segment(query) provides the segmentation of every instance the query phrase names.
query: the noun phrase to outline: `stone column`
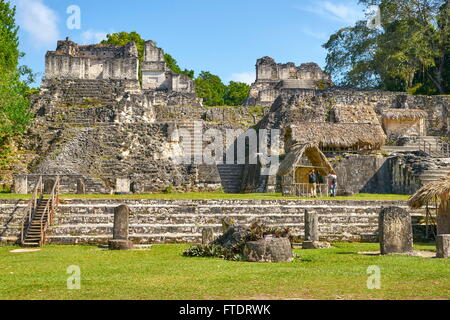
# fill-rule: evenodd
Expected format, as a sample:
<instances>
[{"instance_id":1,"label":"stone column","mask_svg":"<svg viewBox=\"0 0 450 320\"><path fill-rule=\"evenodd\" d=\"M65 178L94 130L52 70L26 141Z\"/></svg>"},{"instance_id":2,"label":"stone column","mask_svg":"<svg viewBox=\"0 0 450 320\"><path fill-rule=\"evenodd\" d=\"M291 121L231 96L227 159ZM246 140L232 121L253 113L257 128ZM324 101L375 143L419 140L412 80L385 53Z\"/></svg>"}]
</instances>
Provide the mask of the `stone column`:
<instances>
[{"instance_id":1,"label":"stone column","mask_svg":"<svg viewBox=\"0 0 450 320\"><path fill-rule=\"evenodd\" d=\"M83 179L77 179L77 194L85 194L86 192L85 185Z\"/></svg>"},{"instance_id":2,"label":"stone column","mask_svg":"<svg viewBox=\"0 0 450 320\"><path fill-rule=\"evenodd\" d=\"M308 241L319 241L318 217L317 213L306 210L305 211L305 240Z\"/></svg>"},{"instance_id":3,"label":"stone column","mask_svg":"<svg viewBox=\"0 0 450 320\"><path fill-rule=\"evenodd\" d=\"M202 243L203 245L207 245L210 243L214 240L214 237L213 228L204 228L202 231Z\"/></svg>"},{"instance_id":4,"label":"stone column","mask_svg":"<svg viewBox=\"0 0 450 320\"><path fill-rule=\"evenodd\" d=\"M25 175L17 175L15 176L14 177L14 193L19 194L28 194L28 177Z\"/></svg>"},{"instance_id":5,"label":"stone column","mask_svg":"<svg viewBox=\"0 0 450 320\"><path fill-rule=\"evenodd\" d=\"M114 211L114 219L113 236L113 240L109 240L109 250L129 250L133 248L133 243L128 240L129 234L129 209L127 205L122 205L115 208Z\"/></svg>"},{"instance_id":6,"label":"stone column","mask_svg":"<svg viewBox=\"0 0 450 320\"><path fill-rule=\"evenodd\" d=\"M397 207L387 207L382 209L379 218L379 235L381 255L397 253L408 253L413 251L413 236L411 218L410 214L404 209Z\"/></svg>"},{"instance_id":7,"label":"stone column","mask_svg":"<svg viewBox=\"0 0 450 320\"><path fill-rule=\"evenodd\" d=\"M320 242L319 225L318 215L316 212L312 212L305 209L305 214L304 218L305 222L305 238L301 248L305 249L309 249L330 248L331 244L324 242Z\"/></svg>"},{"instance_id":8,"label":"stone column","mask_svg":"<svg viewBox=\"0 0 450 320\"><path fill-rule=\"evenodd\" d=\"M449 258L450 256L450 234L442 234L438 235L436 240L437 254L437 258Z\"/></svg>"}]
</instances>

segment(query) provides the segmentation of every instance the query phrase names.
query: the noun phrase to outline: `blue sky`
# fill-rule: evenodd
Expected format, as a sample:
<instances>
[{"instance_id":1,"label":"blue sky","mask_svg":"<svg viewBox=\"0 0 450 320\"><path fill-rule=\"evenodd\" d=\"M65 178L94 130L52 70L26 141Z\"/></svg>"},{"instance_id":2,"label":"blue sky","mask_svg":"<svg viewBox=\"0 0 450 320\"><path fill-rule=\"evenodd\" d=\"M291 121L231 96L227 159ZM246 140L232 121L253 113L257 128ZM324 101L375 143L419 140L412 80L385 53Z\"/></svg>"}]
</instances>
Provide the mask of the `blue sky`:
<instances>
[{"instance_id":1,"label":"blue sky","mask_svg":"<svg viewBox=\"0 0 450 320\"><path fill-rule=\"evenodd\" d=\"M76 42L85 44L96 43L108 33L123 31L137 31L147 40L155 40L159 46L176 58L182 68L194 69L197 75L202 70L209 71L220 76L226 82L231 80L249 82L254 79L255 62L259 58L267 55L272 57L278 62L316 62L324 68L326 52L321 46L331 34L340 28L351 25L357 20L364 17L363 8L354 0L323 1L319 0L230 0L226 1L208 0L131 0L127 1L109 0L11 0L17 7L17 21L20 26L20 48L27 56L21 61L43 76L44 70L44 59L46 51L55 49L57 39L64 39L67 35ZM78 5L81 11L81 28L77 30L68 30L66 22L69 17L67 10L70 5Z\"/></svg>"}]
</instances>

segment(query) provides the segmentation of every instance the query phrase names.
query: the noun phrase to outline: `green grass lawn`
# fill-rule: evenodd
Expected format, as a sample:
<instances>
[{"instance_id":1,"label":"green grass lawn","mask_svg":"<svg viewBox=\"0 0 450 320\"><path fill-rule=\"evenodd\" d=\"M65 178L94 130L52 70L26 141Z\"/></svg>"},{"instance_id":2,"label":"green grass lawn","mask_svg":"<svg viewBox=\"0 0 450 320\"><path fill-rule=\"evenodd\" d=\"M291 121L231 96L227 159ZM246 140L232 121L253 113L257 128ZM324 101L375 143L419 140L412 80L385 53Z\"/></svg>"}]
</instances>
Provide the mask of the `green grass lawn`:
<instances>
[{"instance_id":1,"label":"green grass lawn","mask_svg":"<svg viewBox=\"0 0 450 320\"><path fill-rule=\"evenodd\" d=\"M14 247L0 247L0 299L176 299L367 299L450 299L450 265L448 259L429 259L406 256L380 256L360 255L356 252L378 250L378 244L358 244L336 243L336 248L324 250L295 250L303 258L290 263L266 264L235 262L212 258L187 258L180 255L187 245L157 245L147 250L125 251L110 251L88 246L45 246L40 252L28 253L9 253ZM81 290L68 290L66 286L67 277L66 270L71 264L81 267ZM366 284L368 277L367 268L373 265L379 266L381 270L381 290L369 290ZM423 244L415 247L422 250L434 250L434 245Z\"/></svg>"},{"instance_id":2,"label":"green grass lawn","mask_svg":"<svg viewBox=\"0 0 450 320\"><path fill-rule=\"evenodd\" d=\"M170 199L239 199L265 199L269 200L274 199L293 199L316 200L312 198L285 197L280 193L271 193L263 194L265 193L249 194L230 194L218 192L206 192L204 193L183 193L161 194L143 194L121 195L62 195L61 199ZM338 197L334 198L328 197L317 198L319 199L328 200L406 200L410 197L407 195L385 194L358 194L350 197ZM0 199L30 199L32 195L25 195L4 193L0 193Z\"/></svg>"}]
</instances>

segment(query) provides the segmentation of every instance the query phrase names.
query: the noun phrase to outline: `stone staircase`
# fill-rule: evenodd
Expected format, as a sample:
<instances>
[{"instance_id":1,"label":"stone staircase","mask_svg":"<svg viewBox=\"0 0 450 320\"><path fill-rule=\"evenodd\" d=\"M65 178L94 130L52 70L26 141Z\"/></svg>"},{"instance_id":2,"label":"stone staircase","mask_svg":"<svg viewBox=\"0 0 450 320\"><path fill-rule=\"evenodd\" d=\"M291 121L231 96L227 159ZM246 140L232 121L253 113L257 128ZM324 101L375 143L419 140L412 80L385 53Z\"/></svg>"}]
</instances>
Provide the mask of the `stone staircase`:
<instances>
[{"instance_id":1,"label":"stone staircase","mask_svg":"<svg viewBox=\"0 0 450 320\"><path fill-rule=\"evenodd\" d=\"M41 245L41 225L46 225L49 217L47 213L45 213L45 209L48 203L49 199L41 198L37 206L35 214L33 216L31 221L27 227L26 225L26 231L24 235L24 241L22 242L22 246L27 247L37 247ZM42 223L40 222L42 218Z\"/></svg>"},{"instance_id":2,"label":"stone staircase","mask_svg":"<svg viewBox=\"0 0 450 320\"><path fill-rule=\"evenodd\" d=\"M85 103L100 104L98 103L104 104L113 103L119 94L123 92L121 89L115 87L113 83L103 80L74 80L72 81L66 81L61 83L58 88L59 95L64 103L71 104L81 104Z\"/></svg>"},{"instance_id":3,"label":"stone staircase","mask_svg":"<svg viewBox=\"0 0 450 320\"><path fill-rule=\"evenodd\" d=\"M437 169L425 170L420 176L419 174L419 178L422 183L422 185L426 185L434 181L440 180L440 179L444 178L450 174L450 167L446 167L448 168L441 168Z\"/></svg>"},{"instance_id":4,"label":"stone staircase","mask_svg":"<svg viewBox=\"0 0 450 320\"><path fill-rule=\"evenodd\" d=\"M242 178L245 165L231 164L223 164L221 165L217 165L223 188L225 193L240 193L242 188ZM188 131L191 136L191 141L187 140L181 142L182 147L185 152L190 152L191 157L193 162L195 158L202 159L202 149L210 142L202 140L202 133L200 129L200 126L196 127L195 122L190 122L178 123L178 129L181 130L183 129ZM202 146L201 148L198 146Z\"/></svg>"},{"instance_id":5,"label":"stone staircase","mask_svg":"<svg viewBox=\"0 0 450 320\"><path fill-rule=\"evenodd\" d=\"M422 171L417 175L422 185L426 185L432 182L446 177L450 172L450 165L446 164L446 162L450 164L449 145L437 137L433 136L423 136L412 140L403 146L385 146L382 151L391 152L413 152L422 151L435 161L443 163L439 166L434 165L430 169L426 169Z\"/></svg>"},{"instance_id":6,"label":"stone staircase","mask_svg":"<svg viewBox=\"0 0 450 320\"><path fill-rule=\"evenodd\" d=\"M242 179L245 165L232 164L224 164L222 165L218 165L218 170L221 178L223 189L224 187L224 192L229 193L240 193L242 190Z\"/></svg>"},{"instance_id":7,"label":"stone staircase","mask_svg":"<svg viewBox=\"0 0 450 320\"><path fill-rule=\"evenodd\" d=\"M203 140L203 128L200 126L196 127L196 122L192 121L187 122L183 122L178 124L178 128L181 141L181 146L185 155L190 154L193 163L195 157L201 161L203 155L203 149L206 144ZM185 129L191 136L184 139L181 133Z\"/></svg>"}]
</instances>

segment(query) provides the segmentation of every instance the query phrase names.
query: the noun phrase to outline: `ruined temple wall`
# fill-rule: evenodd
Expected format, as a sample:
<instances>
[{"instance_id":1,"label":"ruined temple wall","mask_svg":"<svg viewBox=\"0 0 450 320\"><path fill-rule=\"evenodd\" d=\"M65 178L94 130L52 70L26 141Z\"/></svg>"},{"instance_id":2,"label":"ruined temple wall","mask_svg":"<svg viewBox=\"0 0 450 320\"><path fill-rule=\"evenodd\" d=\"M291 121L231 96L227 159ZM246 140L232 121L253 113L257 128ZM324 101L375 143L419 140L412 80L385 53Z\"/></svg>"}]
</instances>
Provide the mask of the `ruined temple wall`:
<instances>
[{"instance_id":1,"label":"ruined temple wall","mask_svg":"<svg viewBox=\"0 0 450 320\"><path fill-rule=\"evenodd\" d=\"M105 61L103 69L102 79L114 79L118 80L122 79L127 80L139 80L138 72L139 66L139 61L134 58L123 58L119 59L114 59Z\"/></svg>"},{"instance_id":2,"label":"ruined temple wall","mask_svg":"<svg viewBox=\"0 0 450 320\"><path fill-rule=\"evenodd\" d=\"M411 211L407 206L406 201L336 201L272 200L61 200L58 212L55 216L48 237L50 243L59 244L105 244L111 238L114 218L114 208L125 203L130 207L130 238L136 243L173 243L200 242L202 229L206 227L212 227L216 236L220 235L222 227L221 222L222 218L231 218L240 224L249 225L253 222L260 221L270 226L289 227L296 238L303 238L305 210L318 213L319 219L319 229L322 240L335 241L377 241L379 211L384 206L399 206L409 211L413 217L413 226L417 225L417 221L425 215L424 210ZM16 242L20 235L20 228L27 202L23 200L0 200L0 242Z\"/></svg>"},{"instance_id":3,"label":"ruined temple wall","mask_svg":"<svg viewBox=\"0 0 450 320\"><path fill-rule=\"evenodd\" d=\"M46 55L46 64L45 79L59 79L63 78L84 79L88 79L90 75L89 74L90 63L88 59L77 57L62 55Z\"/></svg>"}]
</instances>

